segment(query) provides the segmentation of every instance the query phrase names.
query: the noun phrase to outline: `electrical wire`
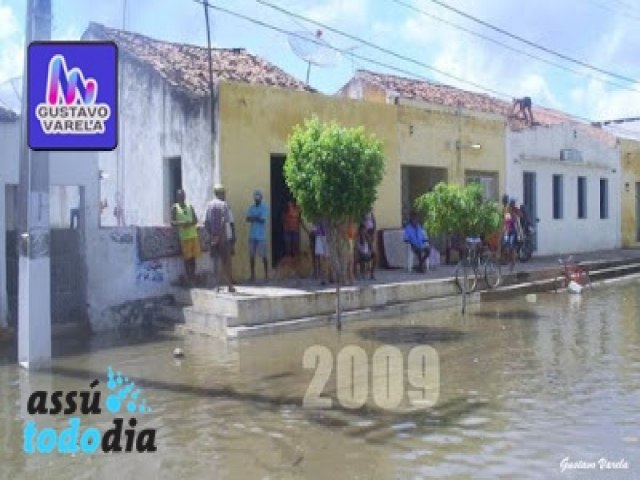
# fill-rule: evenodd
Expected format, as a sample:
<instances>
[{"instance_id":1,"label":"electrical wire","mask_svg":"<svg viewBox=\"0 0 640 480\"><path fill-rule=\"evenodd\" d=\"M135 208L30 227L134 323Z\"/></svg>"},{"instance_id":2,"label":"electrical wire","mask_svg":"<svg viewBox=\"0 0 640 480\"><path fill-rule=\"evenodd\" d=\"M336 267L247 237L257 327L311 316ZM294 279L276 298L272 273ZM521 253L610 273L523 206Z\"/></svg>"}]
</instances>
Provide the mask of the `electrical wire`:
<instances>
[{"instance_id":1,"label":"electrical wire","mask_svg":"<svg viewBox=\"0 0 640 480\"><path fill-rule=\"evenodd\" d=\"M210 4L205 0L192 0L202 5L207 5L207 7L277 32L303 39L334 50L344 55L393 71L403 74L415 79L420 79L434 83L438 83L429 78L411 71L355 53L352 51L321 43L314 40L286 30L282 28L248 16L225 8ZM488 88L452 75L413 59L376 45L363 39L357 37L316 21L300 16L304 20L350 39L379 50L428 69L433 70L441 74L492 93L500 97L511 100L514 96ZM572 114L561 112L541 106L539 108L546 110L551 113L559 113L571 120L592 126L593 121L587 118ZM261 3L267 3L262 0L255 0Z\"/></svg>"},{"instance_id":2,"label":"electrical wire","mask_svg":"<svg viewBox=\"0 0 640 480\"><path fill-rule=\"evenodd\" d=\"M624 15L633 20L640 21L640 16L635 15L632 13L635 11L628 6L626 6L627 11L623 11L617 8L613 8L613 6L605 4L595 0L589 0L589 3L596 6L600 8L620 15Z\"/></svg>"},{"instance_id":3,"label":"electrical wire","mask_svg":"<svg viewBox=\"0 0 640 480\"><path fill-rule=\"evenodd\" d=\"M638 79L633 79L624 75L618 74L590 64L584 61L576 59L547 47L526 39L478 18L463 11L449 5L440 0L428 0L431 2L441 6L459 15L483 26L498 32L508 37L557 57L561 58L564 60L617 79L636 84Z\"/></svg>"},{"instance_id":4,"label":"electrical wire","mask_svg":"<svg viewBox=\"0 0 640 480\"><path fill-rule=\"evenodd\" d=\"M210 8L223 12L269 29L274 30L286 35L289 35L329 48L342 54L354 58L416 78L420 78L429 82L438 83L432 79L408 70L403 69L353 52L353 49L345 49L336 47L329 44L322 43L276 26L265 22L225 8L209 4L206 0L192 0L200 4L205 4ZM439 74L469 85L484 91L492 93L497 96L511 100L513 96L456 76L406 56L397 53L346 33L342 33L342 35L363 44L381 51ZM338 32L336 29L311 20L307 19L310 23L314 23L330 31Z\"/></svg>"},{"instance_id":5,"label":"electrical wire","mask_svg":"<svg viewBox=\"0 0 640 480\"><path fill-rule=\"evenodd\" d=\"M586 73L582 72L561 64L530 53L513 47L488 36L482 34L427 12L426 11L406 2L403 0L390 0L397 4L422 15L428 17L462 31L480 38L484 40L498 45L504 48L514 52L542 62L577 75L595 80L626 90L640 93L640 88L631 87Z\"/></svg>"}]
</instances>

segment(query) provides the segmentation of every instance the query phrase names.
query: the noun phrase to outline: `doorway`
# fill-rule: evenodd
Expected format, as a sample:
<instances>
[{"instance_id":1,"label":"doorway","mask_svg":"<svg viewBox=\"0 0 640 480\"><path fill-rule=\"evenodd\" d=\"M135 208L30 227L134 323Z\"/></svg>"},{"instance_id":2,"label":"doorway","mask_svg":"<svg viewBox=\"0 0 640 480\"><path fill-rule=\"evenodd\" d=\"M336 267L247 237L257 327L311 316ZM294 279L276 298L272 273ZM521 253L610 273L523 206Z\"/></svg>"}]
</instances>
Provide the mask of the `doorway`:
<instances>
[{"instance_id":1,"label":"doorway","mask_svg":"<svg viewBox=\"0 0 640 480\"><path fill-rule=\"evenodd\" d=\"M284 236L282 225L282 216L287 203L292 197L290 190L286 184L283 170L286 156L282 155L271 155L270 164L270 178L271 196L270 200L271 216L271 255L272 269L276 266L278 261L285 255Z\"/></svg>"},{"instance_id":2,"label":"doorway","mask_svg":"<svg viewBox=\"0 0 640 480\"><path fill-rule=\"evenodd\" d=\"M432 190L438 183L447 181L447 168L411 166L401 166L402 219L404 221L408 221L410 213L414 208L415 200L422 195Z\"/></svg>"},{"instance_id":3,"label":"doorway","mask_svg":"<svg viewBox=\"0 0 640 480\"><path fill-rule=\"evenodd\" d=\"M523 202L531 223L535 230L535 232L532 236L532 241L533 251L537 251L537 196L536 173L532 172L523 172Z\"/></svg>"}]
</instances>

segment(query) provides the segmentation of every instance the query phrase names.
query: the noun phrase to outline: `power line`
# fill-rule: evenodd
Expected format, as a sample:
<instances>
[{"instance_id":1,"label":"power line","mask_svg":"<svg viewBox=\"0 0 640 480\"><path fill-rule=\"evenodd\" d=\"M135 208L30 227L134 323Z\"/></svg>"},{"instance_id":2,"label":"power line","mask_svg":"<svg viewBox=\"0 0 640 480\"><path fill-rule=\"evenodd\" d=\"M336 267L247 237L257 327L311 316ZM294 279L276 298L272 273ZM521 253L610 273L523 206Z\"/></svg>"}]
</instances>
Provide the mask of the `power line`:
<instances>
[{"instance_id":1,"label":"power line","mask_svg":"<svg viewBox=\"0 0 640 480\"><path fill-rule=\"evenodd\" d=\"M491 29L511 38L564 60L615 78L632 83L637 83L638 80L606 70L583 61L574 58L514 34L492 24L453 7L439 0L428 0L430 1L485 27Z\"/></svg>"},{"instance_id":2,"label":"power line","mask_svg":"<svg viewBox=\"0 0 640 480\"><path fill-rule=\"evenodd\" d=\"M334 50L344 55L390 70L406 75L411 78L420 79L433 83L433 80L429 78L411 71L355 53L347 49L343 49L330 45L322 44L314 39L311 39L268 23L228 9L210 4L205 0L192 0L213 9L280 33L293 36ZM470 84L482 89L493 93L500 97L512 99L514 95L509 95L474 83L448 74L416 60L383 48L359 38L310 19L305 17L301 17L306 21L354 40L381 50L397 57L443 74L456 79L464 83ZM557 111L571 120L583 122L590 126L592 122L589 118ZM540 109L544 109L552 113L555 111L540 105ZM260 0L256 0L261 3L265 3Z\"/></svg>"},{"instance_id":3,"label":"power line","mask_svg":"<svg viewBox=\"0 0 640 480\"><path fill-rule=\"evenodd\" d=\"M602 9L618 14L625 15L634 20L638 21L640 20L640 16L635 15L633 14L634 10L627 5L620 3L617 5L625 5L626 10L624 11L609 5L600 2L595 0L589 0L590 3Z\"/></svg>"},{"instance_id":4,"label":"power line","mask_svg":"<svg viewBox=\"0 0 640 480\"><path fill-rule=\"evenodd\" d=\"M430 82L435 81L431 79L407 70L396 67L353 52L351 49L342 49L334 46L321 43L298 34L270 24L224 8L209 4L206 0L194 0L196 3L205 4L210 8L232 15L263 27L277 31L286 35L290 35L334 50L344 55L359 59L363 61L413 77L417 77ZM359 38L331 27L304 17L300 16L304 20L317 25L346 37L380 51L445 76L474 87L501 97L510 99L514 98L513 96L456 76L406 56L402 55Z\"/></svg>"},{"instance_id":5,"label":"power line","mask_svg":"<svg viewBox=\"0 0 640 480\"><path fill-rule=\"evenodd\" d=\"M640 93L639 89L594 76L590 74L581 72L564 65L513 47L507 44L490 37L474 31L427 12L402 0L391 0L402 6L415 12L443 23L452 27L483 39L486 41L502 46L502 47L517 53L526 56L580 76L589 78L623 89Z\"/></svg>"}]
</instances>

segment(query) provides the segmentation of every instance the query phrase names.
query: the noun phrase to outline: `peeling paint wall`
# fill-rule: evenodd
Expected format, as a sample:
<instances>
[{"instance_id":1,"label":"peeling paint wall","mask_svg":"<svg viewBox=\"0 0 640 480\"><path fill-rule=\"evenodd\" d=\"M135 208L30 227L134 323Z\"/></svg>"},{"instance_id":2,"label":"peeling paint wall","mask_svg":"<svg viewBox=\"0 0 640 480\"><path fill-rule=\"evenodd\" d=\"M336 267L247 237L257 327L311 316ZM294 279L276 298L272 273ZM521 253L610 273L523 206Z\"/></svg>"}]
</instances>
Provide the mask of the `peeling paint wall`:
<instances>
[{"instance_id":1,"label":"peeling paint wall","mask_svg":"<svg viewBox=\"0 0 640 480\"><path fill-rule=\"evenodd\" d=\"M100 152L100 168L106 178L101 181L101 200L109 205L102 211L101 226L118 226L118 219L114 213L120 199L123 210L125 225L147 226L168 224L169 200L167 158L181 156L182 170L182 184L199 217L203 217L207 202L212 194L213 161L211 155L208 99L193 100L175 91L152 70L122 54L120 63L121 95L119 110L120 116L119 121L120 131L118 148L112 152Z\"/></svg>"},{"instance_id":2,"label":"peeling paint wall","mask_svg":"<svg viewBox=\"0 0 640 480\"><path fill-rule=\"evenodd\" d=\"M172 285L185 272L181 256L175 256L141 261L138 254L137 227L111 228L100 228L91 255L88 259L89 289L89 317L93 331L111 330L125 326L134 326L139 324L140 308L147 312L158 304L154 299L163 298L174 293L175 289ZM199 257L197 267L199 272L212 270L209 256L204 254ZM130 310L136 314L129 319L126 314Z\"/></svg>"}]
</instances>

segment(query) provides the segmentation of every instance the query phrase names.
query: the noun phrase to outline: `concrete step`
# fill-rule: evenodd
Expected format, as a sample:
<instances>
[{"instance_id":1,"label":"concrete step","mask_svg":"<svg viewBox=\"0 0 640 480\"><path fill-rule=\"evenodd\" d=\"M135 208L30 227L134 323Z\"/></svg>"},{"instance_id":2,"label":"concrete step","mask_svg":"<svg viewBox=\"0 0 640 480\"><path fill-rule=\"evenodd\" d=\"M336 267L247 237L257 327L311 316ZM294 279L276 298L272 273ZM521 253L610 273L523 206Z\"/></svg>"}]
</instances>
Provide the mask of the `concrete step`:
<instances>
[{"instance_id":1,"label":"concrete step","mask_svg":"<svg viewBox=\"0 0 640 480\"><path fill-rule=\"evenodd\" d=\"M264 287L256 291L240 286L236 294L231 294L202 289L192 289L190 293L192 304L195 310L229 317L230 325L252 325L311 316L331 314L335 311L335 288L312 291ZM341 297L344 311L358 310L383 306L396 303L403 303L433 298L447 297L459 293L455 284L451 279L437 279L433 280L405 282L342 288Z\"/></svg>"},{"instance_id":2,"label":"concrete step","mask_svg":"<svg viewBox=\"0 0 640 480\"><path fill-rule=\"evenodd\" d=\"M555 286L555 278L560 276L560 269L557 268L547 273L547 277L539 280L510 285L494 290L481 291L481 301L488 301L499 300L519 295L546 292L553 290ZM606 265L616 265L605 268L593 269L594 262L589 266L591 282L600 281L634 274L640 272L640 262L620 264L616 263Z\"/></svg>"},{"instance_id":3,"label":"concrete step","mask_svg":"<svg viewBox=\"0 0 640 480\"><path fill-rule=\"evenodd\" d=\"M194 307L185 307L184 310L185 326L192 328L192 327L202 332L206 332L208 335L223 338L227 336L227 329L229 322L229 318L222 315L196 310Z\"/></svg>"},{"instance_id":4,"label":"concrete step","mask_svg":"<svg viewBox=\"0 0 640 480\"><path fill-rule=\"evenodd\" d=\"M394 317L413 313L426 312L432 312L436 310L448 308L462 308L462 299L460 295L413 301L405 303L390 304L385 306L348 311L342 313L342 323L353 321L377 319L389 317ZM242 338L267 334L274 334L314 327L329 325L335 325L335 311L330 314L312 316L261 324L251 325L231 326L227 327L228 338ZM474 293L467 296L467 304L472 305L480 302L480 293Z\"/></svg>"}]
</instances>

